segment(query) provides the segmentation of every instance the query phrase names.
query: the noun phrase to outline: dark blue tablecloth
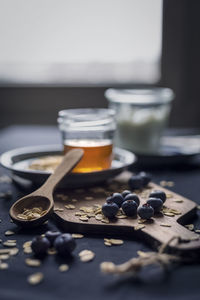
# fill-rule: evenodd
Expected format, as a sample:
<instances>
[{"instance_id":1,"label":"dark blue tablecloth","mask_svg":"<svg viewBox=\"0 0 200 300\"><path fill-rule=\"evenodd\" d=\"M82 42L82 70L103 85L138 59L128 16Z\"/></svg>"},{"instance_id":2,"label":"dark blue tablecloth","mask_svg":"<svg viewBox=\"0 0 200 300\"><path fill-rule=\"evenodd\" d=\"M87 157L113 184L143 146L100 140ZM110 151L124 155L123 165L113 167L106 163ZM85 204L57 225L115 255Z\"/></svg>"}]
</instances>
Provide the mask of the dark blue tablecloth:
<instances>
[{"instance_id":1,"label":"dark blue tablecloth","mask_svg":"<svg viewBox=\"0 0 200 300\"><path fill-rule=\"evenodd\" d=\"M24 242L31 239L34 235L43 233L48 229L56 228L56 225L51 221L45 226L37 230L25 231L18 230L14 224L10 223L8 212L11 205L16 199L25 193L20 190L12 183L6 183L0 182L0 192L4 192L11 189L13 193L12 199L0 199L0 218L2 221L0 224L0 239L5 240L9 237L5 237L4 232L7 230L16 230L16 234L9 239L16 239L20 251L18 255L13 257L8 261L9 267L7 270L0 270L0 300L29 300L78 299L91 300L106 299L112 300L121 299L160 299L195 300L200 299L200 266L195 264L191 265L183 266L174 269L169 273L164 275L158 268L147 268L138 279L131 279L114 277L101 274L99 266L102 261L112 261L116 263L121 263L137 255L138 250L149 251L148 247L140 241L132 239L124 239L124 245L116 247L106 247L103 242L103 237L93 236L88 236L78 240L73 260L69 262L70 268L68 272L62 273L58 271L58 267L61 261L53 256L48 256L44 261L41 267L37 268L31 268L25 265L24 261L26 256L21 249ZM27 126L16 127L10 127L0 131L0 153L14 148L31 145L52 144L60 142L60 137L57 129L53 127ZM152 170L153 180L158 183L162 180L167 180L174 181L175 185L172 190L185 196L200 204L200 169L198 165L192 164L192 165L171 167L157 170ZM44 272L44 281L40 284L36 286L30 286L27 282L27 276L31 273L39 271ZM84 249L88 249L94 251L96 256L93 262L85 263L79 262L78 253ZM197 217L194 222L196 228L200 228L200 218ZM0 168L0 175L9 174L2 168ZM4 248L1 244L0 248Z\"/></svg>"}]
</instances>

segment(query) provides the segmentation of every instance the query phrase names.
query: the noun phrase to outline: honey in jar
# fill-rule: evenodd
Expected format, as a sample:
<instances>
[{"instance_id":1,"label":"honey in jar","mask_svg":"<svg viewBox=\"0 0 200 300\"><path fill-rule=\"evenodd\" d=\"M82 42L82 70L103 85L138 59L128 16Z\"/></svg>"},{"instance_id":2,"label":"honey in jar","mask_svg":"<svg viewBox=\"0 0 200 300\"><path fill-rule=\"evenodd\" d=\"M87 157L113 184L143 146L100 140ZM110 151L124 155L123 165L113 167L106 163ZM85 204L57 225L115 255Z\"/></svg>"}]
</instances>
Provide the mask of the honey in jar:
<instances>
[{"instance_id":1,"label":"honey in jar","mask_svg":"<svg viewBox=\"0 0 200 300\"><path fill-rule=\"evenodd\" d=\"M86 109L70 109L64 110L59 112L58 123L62 138L65 153L71 149L80 148L84 150L84 154L82 159L73 170L72 172L84 173L104 170L111 167L112 159L112 150L113 140L114 134L116 127L114 116L114 111L109 109L97 108L90 108Z\"/></svg>"},{"instance_id":2,"label":"honey in jar","mask_svg":"<svg viewBox=\"0 0 200 300\"><path fill-rule=\"evenodd\" d=\"M86 140L66 140L64 143L64 153L67 153L70 149L80 148L84 150L84 155L80 162L78 164L73 170L72 172L77 172L81 173L86 172L100 171L111 167L112 159L112 144L110 140L90 140L84 139Z\"/></svg>"}]
</instances>

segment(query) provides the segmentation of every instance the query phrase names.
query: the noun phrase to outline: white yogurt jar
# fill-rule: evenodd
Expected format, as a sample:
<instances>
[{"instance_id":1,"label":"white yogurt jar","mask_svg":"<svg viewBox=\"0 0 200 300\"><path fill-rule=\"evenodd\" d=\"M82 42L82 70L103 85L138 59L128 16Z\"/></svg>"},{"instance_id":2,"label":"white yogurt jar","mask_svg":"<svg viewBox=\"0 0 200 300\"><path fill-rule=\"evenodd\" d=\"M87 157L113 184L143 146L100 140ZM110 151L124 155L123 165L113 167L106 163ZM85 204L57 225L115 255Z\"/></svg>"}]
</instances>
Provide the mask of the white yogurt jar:
<instances>
[{"instance_id":1,"label":"white yogurt jar","mask_svg":"<svg viewBox=\"0 0 200 300\"><path fill-rule=\"evenodd\" d=\"M158 152L160 147L160 139L167 124L171 108L171 102L174 98L174 94L172 90L168 88L151 88L149 89L109 89L105 91L105 96L109 102L109 107L115 110L116 114L117 129L116 132L114 142L116 146L124 148L139 154L152 154Z\"/></svg>"}]
</instances>

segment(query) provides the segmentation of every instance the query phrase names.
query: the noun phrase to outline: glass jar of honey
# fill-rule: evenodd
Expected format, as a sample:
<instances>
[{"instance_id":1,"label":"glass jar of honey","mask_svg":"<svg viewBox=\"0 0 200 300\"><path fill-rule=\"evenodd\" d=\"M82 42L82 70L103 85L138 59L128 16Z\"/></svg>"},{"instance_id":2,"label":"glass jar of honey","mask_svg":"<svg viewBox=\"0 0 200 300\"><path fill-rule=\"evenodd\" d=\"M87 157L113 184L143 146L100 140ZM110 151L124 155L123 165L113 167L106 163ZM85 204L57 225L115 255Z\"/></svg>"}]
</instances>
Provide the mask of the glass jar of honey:
<instances>
[{"instance_id":1,"label":"glass jar of honey","mask_svg":"<svg viewBox=\"0 0 200 300\"><path fill-rule=\"evenodd\" d=\"M112 152L113 144L113 140L114 134L116 127L114 116L115 115L114 111L110 109L97 108L92 108L88 109L69 109L60 111L58 115L58 125L61 132L64 148L64 153L72 149L76 148L80 148L84 150L84 155L82 159L78 164L73 170L73 172L83 173L84 172L88 172L99 171L110 168L111 166L113 156Z\"/></svg>"}]
</instances>

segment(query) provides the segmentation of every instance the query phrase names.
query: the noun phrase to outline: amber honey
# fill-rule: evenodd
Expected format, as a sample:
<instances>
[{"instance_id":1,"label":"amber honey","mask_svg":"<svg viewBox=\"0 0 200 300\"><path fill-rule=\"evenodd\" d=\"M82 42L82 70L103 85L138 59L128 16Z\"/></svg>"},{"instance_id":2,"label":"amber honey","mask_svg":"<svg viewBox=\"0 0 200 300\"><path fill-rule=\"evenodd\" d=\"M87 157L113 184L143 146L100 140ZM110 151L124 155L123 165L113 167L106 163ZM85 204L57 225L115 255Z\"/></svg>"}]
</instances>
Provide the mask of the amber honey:
<instances>
[{"instance_id":1,"label":"amber honey","mask_svg":"<svg viewBox=\"0 0 200 300\"><path fill-rule=\"evenodd\" d=\"M70 149L80 148L84 150L84 155L80 162L78 164L73 170L73 172L77 172L81 173L88 172L99 171L110 168L112 160L112 144L110 140L90 140L84 139L86 140L69 140L65 141L64 146L64 153L67 153Z\"/></svg>"}]
</instances>

